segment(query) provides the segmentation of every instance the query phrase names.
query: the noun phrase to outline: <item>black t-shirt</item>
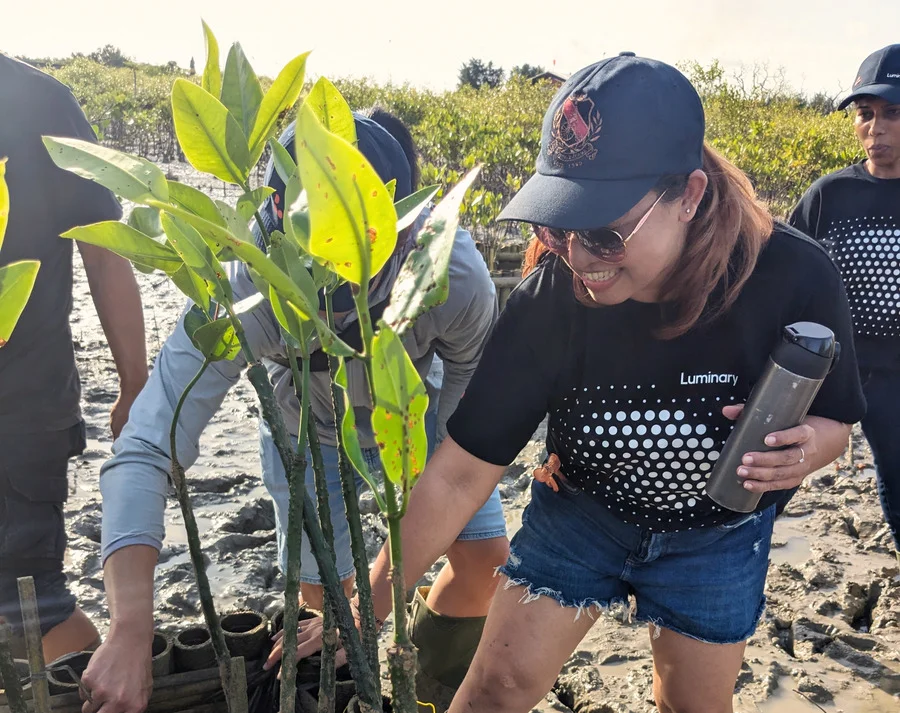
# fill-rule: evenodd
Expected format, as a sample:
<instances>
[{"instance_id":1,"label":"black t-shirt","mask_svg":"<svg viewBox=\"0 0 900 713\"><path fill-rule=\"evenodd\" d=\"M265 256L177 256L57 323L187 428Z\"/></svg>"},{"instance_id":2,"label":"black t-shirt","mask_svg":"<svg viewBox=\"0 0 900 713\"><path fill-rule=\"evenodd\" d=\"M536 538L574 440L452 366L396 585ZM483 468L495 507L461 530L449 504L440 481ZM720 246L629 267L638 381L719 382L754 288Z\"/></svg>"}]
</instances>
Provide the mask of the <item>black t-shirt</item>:
<instances>
[{"instance_id":1,"label":"black t-shirt","mask_svg":"<svg viewBox=\"0 0 900 713\"><path fill-rule=\"evenodd\" d=\"M42 143L42 135L67 136L95 142L95 134L70 91L53 78L21 62L0 54L0 157L8 157L6 175L10 193L10 216L5 241L0 252L0 266L23 259L38 259L41 263L34 291L8 343L0 351L0 433L43 432L66 429L80 421L79 386L68 319L72 305L72 241L58 236L74 226L121 218L122 211L114 196L101 186L56 167Z\"/></svg>"},{"instance_id":2,"label":"black t-shirt","mask_svg":"<svg viewBox=\"0 0 900 713\"><path fill-rule=\"evenodd\" d=\"M858 360L861 368L900 368L900 179L879 179L870 174L862 162L822 177L814 183L799 202L790 219L793 226L820 242L831 254L842 273L850 304L856 336Z\"/></svg>"},{"instance_id":3,"label":"black t-shirt","mask_svg":"<svg viewBox=\"0 0 900 713\"><path fill-rule=\"evenodd\" d=\"M849 308L838 271L821 246L786 226L779 226L761 253L756 268L728 313L675 339L662 341L652 335L663 322L662 305L628 301L617 306L590 308L575 301L571 272L561 259L548 255L511 295L464 396L448 424L448 432L459 445L478 458L499 465L509 464L526 444L545 415L549 414L548 450L560 456L563 475L626 521L656 531L671 531L723 523L737 517L705 497L705 483L733 425L720 413L724 405L745 402L786 325L800 321L816 321L833 329L843 348L839 362L824 382L809 414L849 423L860 421L865 411L852 341ZM758 509L766 508L784 493L765 494Z\"/></svg>"}]
</instances>

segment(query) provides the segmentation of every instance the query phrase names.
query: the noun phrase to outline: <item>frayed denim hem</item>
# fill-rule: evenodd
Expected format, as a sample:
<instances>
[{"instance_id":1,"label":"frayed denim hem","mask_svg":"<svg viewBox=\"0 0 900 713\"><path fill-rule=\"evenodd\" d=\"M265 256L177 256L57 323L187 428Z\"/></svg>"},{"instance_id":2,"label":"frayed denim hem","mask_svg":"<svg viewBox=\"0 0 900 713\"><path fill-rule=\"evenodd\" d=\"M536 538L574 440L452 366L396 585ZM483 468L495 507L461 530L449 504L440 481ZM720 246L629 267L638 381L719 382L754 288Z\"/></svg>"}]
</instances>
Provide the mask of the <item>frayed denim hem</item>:
<instances>
[{"instance_id":1,"label":"frayed denim hem","mask_svg":"<svg viewBox=\"0 0 900 713\"><path fill-rule=\"evenodd\" d=\"M645 622L651 625L651 635L654 640L658 638L663 628L686 637L706 644L725 645L742 643L748 640L755 632L766 607L766 599L764 595L757 610L755 618L748 631L734 638L713 638L703 637L677 627L666 624L662 619L648 616L635 615L634 620L640 622Z\"/></svg>"},{"instance_id":2,"label":"frayed denim hem","mask_svg":"<svg viewBox=\"0 0 900 713\"><path fill-rule=\"evenodd\" d=\"M655 640L660 637L662 629L667 629L673 632L703 643L722 645L742 643L753 635L766 608L766 599L763 595L752 625L747 632L735 638L707 638L668 624L662 618L637 614L637 601L633 597L629 600L617 599L608 600L586 599L579 601L566 598L561 592L548 587L536 587L527 579L515 577L509 568L509 564L516 566L516 561L495 568L495 576L502 574L508 578L503 590L521 587L524 591L519 601L524 605L545 597L555 600L561 607L576 609L574 620L578 621L583 614L595 621L595 615L606 614L624 624L645 623L650 625L651 638ZM510 560L515 556L511 553Z\"/></svg>"},{"instance_id":3,"label":"frayed denim hem","mask_svg":"<svg viewBox=\"0 0 900 713\"><path fill-rule=\"evenodd\" d=\"M466 533L465 531L458 536L456 541L476 541L499 538L507 536L507 531L505 527L498 529L486 530L482 532Z\"/></svg>"},{"instance_id":4,"label":"frayed denim hem","mask_svg":"<svg viewBox=\"0 0 900 713\"><path fill-rule=\"evenodd\" d=\"M574 621L578 621L582 615L588 616L591 620L595 620L595 615L608 614L626 623L631 621L633 613L632 607L624 599L600 600L588 598L579 601L566 598L561 592L548 587L542 587L536 588L526 579L514 577L505 564L495 569L495 576L502 574L507 577L507 581L504 585L504 590L520 587L524 589L520 603L527 604L544 597L554 600L562 607L575 609ZM515 555L510 554L510 560Z\"/></svg>"}]
</instances>

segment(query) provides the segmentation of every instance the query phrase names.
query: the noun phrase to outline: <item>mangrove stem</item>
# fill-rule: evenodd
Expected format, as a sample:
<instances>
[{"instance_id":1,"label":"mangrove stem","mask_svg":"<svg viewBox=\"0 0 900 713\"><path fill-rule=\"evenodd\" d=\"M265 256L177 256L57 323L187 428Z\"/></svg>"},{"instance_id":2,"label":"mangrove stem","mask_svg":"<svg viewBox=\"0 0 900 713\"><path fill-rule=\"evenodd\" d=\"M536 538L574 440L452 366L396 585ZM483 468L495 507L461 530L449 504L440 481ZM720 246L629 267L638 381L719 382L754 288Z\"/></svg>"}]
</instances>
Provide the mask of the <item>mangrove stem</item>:
<instances>
[{"instance_id":1,"label":"mangrove stem","mask_svg":"<svg viewBox=\"0 0 900 713\"><path fill-rule=\"evenodd\" d=\"M228 708L231 713L237 713L247 710L246 698L242 704L234 698L234 691L231 681L231 667L230 658L212 596L200 541L199 531L193 511L187 486L185 471L178 458L177 449L177 427L180 414L190 392L205 372L211 362L207 357L197 373L187 385L181 395L174 411L170 431L171 475L181 510L187 535L190 557L194 569L202 610L210 635Z\"/></svg>"},{"instance_id":2,"label":"mangrove stem","mask_svg":"<svg viewBox=\"0 0 900 713\"><path fill-rule=\"evenodd\" d=\"M343 393L334 380L341 363L340 358L329 355L328 360L331 379L331 387L339 470L343 496L350 534L352 554L357 575L356 582L359 602L360 624L363 644L380 696L380 682L378 648L378 633L372 600L368 558L362 525L355 474L344 449L341 427L345 410ZM335 332L335 323L331 295L326 293L326 315L329 328Z\"/></svg>"}]
</instances>

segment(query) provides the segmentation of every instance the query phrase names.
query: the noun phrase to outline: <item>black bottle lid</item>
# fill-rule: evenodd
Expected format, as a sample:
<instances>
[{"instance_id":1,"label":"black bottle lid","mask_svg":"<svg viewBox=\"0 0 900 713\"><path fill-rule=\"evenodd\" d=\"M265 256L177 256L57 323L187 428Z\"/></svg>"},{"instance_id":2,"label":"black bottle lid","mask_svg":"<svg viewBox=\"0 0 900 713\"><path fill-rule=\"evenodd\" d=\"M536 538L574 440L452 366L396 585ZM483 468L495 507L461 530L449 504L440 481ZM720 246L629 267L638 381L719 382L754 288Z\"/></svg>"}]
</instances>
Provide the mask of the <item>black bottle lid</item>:
<instances>
[{"instance_id":1,"label":"black bottle lid","mask_svg":"<svg viewBox=\"0 0 900 713\"><path fill-rule=\"evenodd\" d=\"M813 379L823 379L831 369L833 361L839 353L839 346L832 331L821 324L810 322L797 322L784 328L781 341L772 356L774 362L783 368L803 377Z\"/></svg>"}]
</instances>

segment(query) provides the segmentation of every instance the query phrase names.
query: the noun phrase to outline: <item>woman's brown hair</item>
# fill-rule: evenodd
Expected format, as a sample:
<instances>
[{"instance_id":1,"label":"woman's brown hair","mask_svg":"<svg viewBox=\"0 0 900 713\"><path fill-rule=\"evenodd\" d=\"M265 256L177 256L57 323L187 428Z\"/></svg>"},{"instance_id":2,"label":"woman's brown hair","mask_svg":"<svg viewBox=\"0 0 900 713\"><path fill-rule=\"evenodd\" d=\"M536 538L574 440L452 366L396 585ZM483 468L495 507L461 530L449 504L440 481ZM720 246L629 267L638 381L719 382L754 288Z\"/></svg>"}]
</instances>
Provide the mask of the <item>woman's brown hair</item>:
<instances>
[{"instance_id":1,"label":"woman's brown hair","mask_svg":"<svg viewBox=\"0 0 900 713\"><path fill-rule=\"evenodd\" d=\"M685 334L703 318L704 322L712 321L730 308L753 271L759 254L773 230L773 220L768 210L757 198L749 179L735 166L705 143L702 170L707 174L709 181L694 218L688 225L684 249L661 289L661 301L671 304L665 324L658 330L657 338L671 339ZM653 188L657 194L667 191L663 202L673 202L681 198L687 185L688 176L665 176ZM528 275L548 249L534 237L529 245L524 257L523 276ZM585 306L600 307L591 298L580 279L573 275L574 294ZM709 299L715 290L717 294L713 303Z\"/></svg>"}]
</instances>

